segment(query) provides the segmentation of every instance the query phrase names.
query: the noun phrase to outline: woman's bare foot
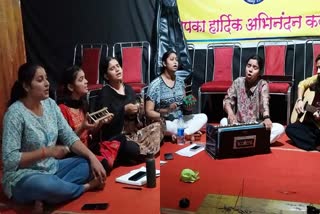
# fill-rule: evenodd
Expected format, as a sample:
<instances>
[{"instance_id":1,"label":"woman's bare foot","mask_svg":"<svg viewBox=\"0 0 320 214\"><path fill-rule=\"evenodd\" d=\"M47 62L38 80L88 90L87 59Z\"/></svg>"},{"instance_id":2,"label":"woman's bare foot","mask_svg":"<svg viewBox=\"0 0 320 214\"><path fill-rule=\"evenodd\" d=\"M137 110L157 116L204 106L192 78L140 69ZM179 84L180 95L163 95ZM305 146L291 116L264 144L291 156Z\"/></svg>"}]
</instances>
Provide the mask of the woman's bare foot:
<instances>
[{"instance_id":1,"label":"woman's bare foot","mask_svg":"<svg viewBox=\"0 0 320 214\"><path fill-rule=\"evenodd\" d=\"M34 205L34 209L32 210L32 214L43 214L44 212L44 206L42 201L35 201Z\"/></svg>"},{"instance_id":2,"label":"woman's bare foot","mask_svg":"<svg viewBox=\"0 0 320 214\"><path fill-rule=\"evenodd\" d=\"M172 135L171 137L172 141L172 143L177 143L177 136L176 135Z\"/></svg>"},{"instance_id":3,"label":"woman's bare foot","mask_svg":"<svg viewBox=\"0 0 320 214\"><path fill-rule=\"evenodd\" d=\"M194 142L195 141L200 141L201 139L202 132L200 131L195 132L194 134L188 135L185 136L185 140Z\"/></svg>"},{"instance_id":4,"label":"woman's bare foot","mask_svg":"<svg viewBox=\"0 0 320 214\"><path fill-rule=\"evenodd\" d=\"M105 183L103 182L101 182L101 180L97 178L93 178L92 180L85 184L84 185L84 189L85 191L96 190L102 190L104 187Z\"/></svg>"}]
</instances>

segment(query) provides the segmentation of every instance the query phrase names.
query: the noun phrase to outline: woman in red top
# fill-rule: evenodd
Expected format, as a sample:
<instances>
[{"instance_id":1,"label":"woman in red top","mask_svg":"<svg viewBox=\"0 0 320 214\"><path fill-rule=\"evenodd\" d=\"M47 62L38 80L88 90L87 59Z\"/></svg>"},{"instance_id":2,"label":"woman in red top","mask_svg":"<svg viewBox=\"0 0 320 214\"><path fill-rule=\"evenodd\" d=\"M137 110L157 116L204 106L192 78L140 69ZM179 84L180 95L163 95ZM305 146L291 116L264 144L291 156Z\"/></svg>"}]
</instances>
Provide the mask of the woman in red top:
<instances>
[{"instance_id":1,"label":"woman in red top","mask_svg":"<svg viewBox=\"0 0 320 214\"><path fill-rule=\"evenodd\" d=\"M65 98L62 104L59 105L62 113L71 127L80 138L83 143L88 147L92 149L93 148L92 141L92 136L100 129L103 124L108 123L113 119L113 114L110 113L109 117L106 118L97 122L91 123L87 112L88 104L86 100L86 95L88 92L87 84L88 82L83 71L80 67L76 66L72 66L66 70L64 77L65 81L64 87L65 93ZM120 140L113 140L107 141L99 142L98 147L98 151L94 151L101 162L105 168L108 174L109 174L113 166L115 160L117 156L120 145Z\"/></svg>"}]
</instances>

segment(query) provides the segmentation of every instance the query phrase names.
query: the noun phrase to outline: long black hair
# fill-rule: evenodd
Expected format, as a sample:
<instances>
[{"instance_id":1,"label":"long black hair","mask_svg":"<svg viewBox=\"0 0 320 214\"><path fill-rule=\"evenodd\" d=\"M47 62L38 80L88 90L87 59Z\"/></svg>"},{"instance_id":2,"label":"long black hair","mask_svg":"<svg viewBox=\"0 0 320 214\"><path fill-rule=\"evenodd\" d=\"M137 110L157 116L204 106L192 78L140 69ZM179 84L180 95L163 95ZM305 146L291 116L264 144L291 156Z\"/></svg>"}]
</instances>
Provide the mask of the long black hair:
<instances>
[{"instance_id":1,"label":"long black hair","mask_svg":"<svg viewBox=\"0 0 320 214\"><path fill-rule=\"evenodd\" d=\"M103 72L103 76L104 80L108 83L109 82L107 78L104 76L107 75L110 61L112 60L116 60L122 68L122 64L120 60L115 57L106 57L105 59L101 60L100 66L100 70Z\"/></svg>"},{"instance_id":2,"label":"long black hair","mask_svg":"<svg viewBox=\"0 0 320 214\"><path fill-rule=\"evenodd\" d=\"M82 109L85 114L88 110L88 106L89 106L86 96L82 96L80 100L75 100L71 99L71 94L73 93L69 90L68 86L69 84L73 85L75 83L76 79L77 76L80 71L82 71L81 67L77 66L78 65L73 65L73 66L66 68L64 74L64 81L63 83L64 87L64 91L65 95L63 101L64 104L69 107L73 108Z\"/></svg>"},{"instance_id":3,"label":"long black hair","mask_svg":"<svg viewBox=\"0 0 320 214\"><path fill-rule=\"evenodd\" d=\"M27 92L24 88L23 85L30 86L33 79L35 75L37 69L43 67L37 64L27 63L25 63L20 66L18 70L18 78L15 82L11 89L11 96L8 105L9 106L18 100L27 96Z\"/></svg>"}]
</instances>

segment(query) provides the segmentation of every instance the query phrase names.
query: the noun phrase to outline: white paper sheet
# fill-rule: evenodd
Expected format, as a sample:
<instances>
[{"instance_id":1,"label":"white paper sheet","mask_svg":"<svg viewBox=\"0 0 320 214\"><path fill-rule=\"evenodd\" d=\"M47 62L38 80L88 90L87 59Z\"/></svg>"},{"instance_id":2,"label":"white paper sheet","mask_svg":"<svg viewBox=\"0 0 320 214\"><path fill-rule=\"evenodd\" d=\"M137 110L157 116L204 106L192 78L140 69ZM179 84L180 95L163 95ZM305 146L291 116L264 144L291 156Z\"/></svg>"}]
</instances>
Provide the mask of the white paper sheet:
<instances>
[{"instance_id":1,"label":"white paper sheet","mask_svg":"<svg viewBox=\"0 0 320 214\"><path fill-rule=\"evenodd\" d=\"M205 149L205 145L201 144L198 144L194 143L186 147L175 152L176 154L187 157L191 157L199 153ZM192 150L190 149L195 146L198 145L201 147L195 150Z\"/></svg>"},{"instance_id":2,"label":"white paper sheet","mask_svg":"<svg viewBox=\"0 0 320 214\"><path fill-rule=\"evenodd\" d=\"M146 172L146 169L143 165L143 167L133 170L128 173L116 178L115 181L121 183L132 185L141 186L145 184L146 184L147 181L146 176L143 177L136 181L132 181L127 179L139 171L143 171ZM157 177L160 176L160 170L156 170L156 175Z\"/></svg>"},{"instance_id":3,"label":"white paper sheet","mask_svg":"<svg viewBox=\"0 0 320 214\"><path fill-rule=\"evenodd\" d=\"M167 163L167 161L164 161L160 160L160 166L161 166Z\"/></svg>"}]
</instances>

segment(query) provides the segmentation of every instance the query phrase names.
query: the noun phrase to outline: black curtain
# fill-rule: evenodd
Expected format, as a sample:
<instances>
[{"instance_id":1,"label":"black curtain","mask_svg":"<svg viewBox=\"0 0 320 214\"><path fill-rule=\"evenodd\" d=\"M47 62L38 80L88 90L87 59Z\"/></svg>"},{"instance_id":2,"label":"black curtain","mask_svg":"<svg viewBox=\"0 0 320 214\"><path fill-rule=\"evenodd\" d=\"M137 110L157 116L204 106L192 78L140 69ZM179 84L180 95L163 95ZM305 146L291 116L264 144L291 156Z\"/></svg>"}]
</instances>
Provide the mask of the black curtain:
<instances>
[{"instance_id":1,"label":"black curtain","mask_svg":"<svg viewBox=\"0 0 320 214\"><path fill-rule=\"evenodd\" d=\"M111 53L111 48L113 44L117 42L140 41L149 41L153 47L152 34L156 9L156 0L49 0L21 0L21 5L27 56L28 61L39 63L43 65L47 71L49 79L53 87L60 81L63 75L63 70L68 66L72 65L73 53L74 46L78 43L107 43L109 46L109 56Z\"/></svg>"}]
</instances>

